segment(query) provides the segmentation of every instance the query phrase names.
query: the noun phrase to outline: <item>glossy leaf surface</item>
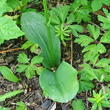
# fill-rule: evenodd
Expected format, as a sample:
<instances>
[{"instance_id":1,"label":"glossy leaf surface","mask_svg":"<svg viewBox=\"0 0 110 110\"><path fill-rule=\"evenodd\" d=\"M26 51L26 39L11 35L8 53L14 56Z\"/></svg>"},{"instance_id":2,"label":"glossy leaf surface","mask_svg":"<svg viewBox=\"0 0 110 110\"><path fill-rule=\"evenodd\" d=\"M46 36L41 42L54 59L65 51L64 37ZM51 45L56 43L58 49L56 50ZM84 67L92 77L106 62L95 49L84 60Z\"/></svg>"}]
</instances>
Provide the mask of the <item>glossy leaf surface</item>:
<instances>
[{"instance_id":1,"label":"glossy leaf surface","mask_svg":"<svg viewBox=\"0 0 110 110\"><path fill-rule=\"evenodd\" d=\"M58 68L55 73L52 72L46 69L43 69L40 75L40 83L41 87L52 100L59 102L67 102L74 98L76 95L78 91L79 87L79 85L77 79L77 72L72 66L65 62L62 62Z\"/></svg>"},{"instance_id":2,"label":"glossy leaf surface","mask_svg":"<svg viewBox=\"0 0 110 110\"><path fill-rule=\"evenodd\" d=\"M58 66L60 62L60 56L61 58L60 49L60 42L58 38L58 37L55 36L55 33L52 27L51 28L51 33L53 48L53 53L54 51L53 55L55 56L53 56L51 56L50 49L49 41L47 31L45 20L45 18L39 14L38 14L35 12L27 12L23 14L21 20L22 28L25 33L25 35L27 38L28 39L33 42L38 44L41 47L42 51L41 56L43 56L44 57L43 64L45 67L50 69L52 67ZM55 59L53 60L52 61L52 57Z\"/></svg>"}]
</instances>

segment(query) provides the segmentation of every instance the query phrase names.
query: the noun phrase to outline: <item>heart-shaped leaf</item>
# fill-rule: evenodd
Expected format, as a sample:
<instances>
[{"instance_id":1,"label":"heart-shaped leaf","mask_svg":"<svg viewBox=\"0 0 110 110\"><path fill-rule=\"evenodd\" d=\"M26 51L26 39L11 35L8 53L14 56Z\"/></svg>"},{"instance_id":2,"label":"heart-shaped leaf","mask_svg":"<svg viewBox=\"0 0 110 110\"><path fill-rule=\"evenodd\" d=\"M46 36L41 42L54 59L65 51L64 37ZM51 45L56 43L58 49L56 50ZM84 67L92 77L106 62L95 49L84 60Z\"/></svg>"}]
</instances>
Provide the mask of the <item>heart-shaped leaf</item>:
<instances>
[{"instance_id":1,"label":"heart-shaped leaf","mask_svg":"<svg viewBox=\"0 0 110 110\"><path fill-rule=\"evenodd\" d=\"M59 102L67 102L75 97L77 93L79 88L79 84L77 80L77 72L72 66L65 62L62 62L55 73L52 72L46 69L43 69L40 75L40 83L41 87L52 100Z\"/></svg>"},{"instance_id":2,"label":"heart-shaped leaf","mask_svg":"<svg viewBox=\"0 0 110 110\"><path fill-rule=\"evenodd\" d=\"M60 50L60 42L58 38L58 37L55 36L55 33L52 27L51 28L51 35L53 47L53 57L51 54L49 41L48 36L46 24L46 22L45 18L41 15L35 12L25 12L27 13L23 13L21 20L21 22L22 28L25 33L25 35L27 38L28 39L32 42L36 43L41 47L42 51L41 55L44 57L43 64L45 67L50 69L52 67L58 66L60 62L61 53Z\"/></svg>"}]
</instances>

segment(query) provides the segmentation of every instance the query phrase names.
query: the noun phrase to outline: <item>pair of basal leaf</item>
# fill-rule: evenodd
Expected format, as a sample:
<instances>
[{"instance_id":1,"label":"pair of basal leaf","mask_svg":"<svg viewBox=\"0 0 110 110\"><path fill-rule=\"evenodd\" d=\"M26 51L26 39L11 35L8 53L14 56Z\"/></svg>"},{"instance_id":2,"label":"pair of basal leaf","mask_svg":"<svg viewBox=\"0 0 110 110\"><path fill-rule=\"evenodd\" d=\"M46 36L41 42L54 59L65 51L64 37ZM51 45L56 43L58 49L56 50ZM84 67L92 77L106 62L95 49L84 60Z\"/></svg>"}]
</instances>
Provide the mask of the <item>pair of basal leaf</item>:
<instances>
[{"instance_id":1,"label":"pair of basal leaf","mask_svg":"<svg viewBox=\"0 0 110 110\"><path fill-rule=\"evenodd\" d=\"M40 78L39 80L41 88L42 88L46 95L47 96L49 96L52 100L60 102L67 102L75 97L78 91L79 87L79 85L77 79L77 72L72 66L65 62L63 62L60 64L61 53L60 48L60 42L58 38L58 37L55 36L55 34L54 30L52 26L50 26L51 36L53 48L53 56L51 54L50 48L49 41L46 24L45 19L43 16L37 13L33 12L27 12L22 15L21 22L23 31L26 33L26 37L31 41L38 44L42 50L42 53L39 55L43 57L43 61L42 63L45 68L41 71ZM52 66L53 67L57 67L57 70L54 72L51 71ZM53 57L54 61L52 58Z\"/></svg>"},{"instance_id":2,"label":"pair of basal leaf","mask_svg":"<svg viewBox=\"0 0 110 110\"><path fill-rule=\"evenodd\" d=\"M20 53L17 60L21 63L23 64L18 65L18 69L17 67L16 71L21 73L21 72L25 71L25 74L27 78L33 78L31 77L35 76L35 71L38 71L39 68L36 67L35 64L40 63L43 61L43 58L38 56L33 57L31 61L31 63L29 63L28 58L26 54L22 53L21 55ZM40 68L41 68L41 67L40 66ZM38 74L39 74L39 73L38 72Z\"/></svg>"},{"instance_id":3,"label":"pair of basal leaf","mask_svg":"<svg viewBox=\"0 0 110 110\"><path fill-rule=\"evenodd\" d=\"M102 43L102 40L103 36L101 37L100 42L96 40L99 38L100 32L100 30L97 26L95 29L94 25L87 24L89 25L87 27L89 31L92 36L92 38L86 35L81 35L77 38L76 38L75 42L79 43L77 44L82 44L80 45L85 47L82 51L83 53L86 52L84 55L84 60L85 62L90 61L92 61L90 62L94 65L95 64L97 59L98 59L99 55L99 53L105 53L106 51L106 49Z\"/></svg>"}]
</instances>

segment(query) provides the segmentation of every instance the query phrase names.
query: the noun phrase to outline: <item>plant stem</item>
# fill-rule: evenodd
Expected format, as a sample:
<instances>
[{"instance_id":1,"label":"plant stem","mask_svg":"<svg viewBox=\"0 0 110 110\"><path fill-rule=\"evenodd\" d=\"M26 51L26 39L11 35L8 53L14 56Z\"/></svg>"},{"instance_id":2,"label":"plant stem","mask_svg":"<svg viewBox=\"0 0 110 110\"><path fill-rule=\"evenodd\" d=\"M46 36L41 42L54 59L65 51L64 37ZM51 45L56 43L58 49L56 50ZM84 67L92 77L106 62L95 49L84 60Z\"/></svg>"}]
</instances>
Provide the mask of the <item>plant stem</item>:
<instances>
[{"instance_id":1,"label":"plant stem","mask_svg":"<svg viewBox=\"0 0 110 110\"><path fill-rule=\"evenodd\" d=\"M51 56L52 60L51 62L52 64L50 65L54 66L54 60L53 47L51 35L50 29L49 18L48 13L46 0L43 0L44 10L46 19L46 23L48 36L50 47Z\"/></svg>"},{"instance_id":2,"label":"plant stem","mask_svg":"<svg viewBox=\"0 0 110 110\"><path fill-rule=\"evenodd\" d=\"M26 1L22 6L19 1L20 0L16 0L20 7L20 20L22 15L23 9L27 3L29 1L27 0Z\"/></svg>"}]
</instances>

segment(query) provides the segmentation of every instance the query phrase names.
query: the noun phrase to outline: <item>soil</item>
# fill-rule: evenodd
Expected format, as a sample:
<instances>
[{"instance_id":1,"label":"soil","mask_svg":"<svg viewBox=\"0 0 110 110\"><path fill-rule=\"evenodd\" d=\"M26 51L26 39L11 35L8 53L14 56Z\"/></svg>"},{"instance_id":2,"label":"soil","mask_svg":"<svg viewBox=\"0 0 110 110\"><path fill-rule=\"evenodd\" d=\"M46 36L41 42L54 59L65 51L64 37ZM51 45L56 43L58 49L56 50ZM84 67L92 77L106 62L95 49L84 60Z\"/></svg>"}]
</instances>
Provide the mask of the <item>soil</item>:
<instances>
[{"instance_id":1,"label":"soil","mask_svg":"<svg viewBox=\"0 0 110 110\"><path fill-rule=\"evenodd\" d=\"M31 79L27 79L25 75L25 73L20 73L16 72L16 69L19 63L18 64L17 58L20 53L26 53L29 58L31 58L36 55L35 53L31 53L29 49L25 50L20 49L20 48L25 41L20 39L15 39L7 41L4 42L0 47L0 66L4 66L2 65L9 67L18 78L22 80L18 83L14 83L7 80L3 77L1 73L0 74L0 95L16 90L18 90L22 89L26 92L17 95L11 98L6 99L5 101L1 102L0 103L1 106L9 108L11 110L15 110L17 102L22 101L26 104L27 108L27 110L72 110L72 101L69 102L65 104L66 103L58 103L53 101L49 98L46 98L44 97L42 89L40 88L39 81L39 77L37 74ZM73 54L72 63L71 60L71 41L68 41L66 47L64 47L61 43L62 56L62 60L63 60L71 64L76 69L82 69L78 67L80 66L79 65L83 63L83 56L82 52L81 52L83 48L78 44L73 41ZM92 104L87 101L88 96L89 97L92 97L92 91L87 91L89 92L82 92L78 94L77 95L73 100L76 99L82 99L85 105L85 110L90 110L92 105ZM91 14L92 18L92 22L96 24L97 25L99 25L99 23L96 18L96 14ZM88 33L86 27L86 23L82 22L81 25L85 26L84 33L84 34L88 35ZM43 7L41 3L40 5L37 5L38 10L40 10L41 11ZM110 45L106 45L107 49L108 49L108 53L106 53L109 57L110 52L109 51L109 47ZM110 109L103 108L103 110L108 110ZM56 1L52 0L54 1L54 6L56 3ZM33 5L32 8L37 7ZM69 1L67 0L68 2L72 2L72 0ZM105 58L105 55L102 55L102 57L104 56ZM11 49L15 49L16 50L11 50ZM7 50L10 50L8 53ZM96 89L96 88L97 87L93 88ZM62 0L61 3L63 2ZM53 108L55 107L56 109ZM103 32L102 33L103 35ZM73 38L74 40L74 37Z\"/></svg>"}]
</instances>

